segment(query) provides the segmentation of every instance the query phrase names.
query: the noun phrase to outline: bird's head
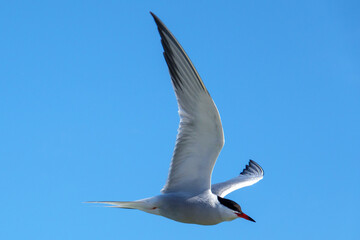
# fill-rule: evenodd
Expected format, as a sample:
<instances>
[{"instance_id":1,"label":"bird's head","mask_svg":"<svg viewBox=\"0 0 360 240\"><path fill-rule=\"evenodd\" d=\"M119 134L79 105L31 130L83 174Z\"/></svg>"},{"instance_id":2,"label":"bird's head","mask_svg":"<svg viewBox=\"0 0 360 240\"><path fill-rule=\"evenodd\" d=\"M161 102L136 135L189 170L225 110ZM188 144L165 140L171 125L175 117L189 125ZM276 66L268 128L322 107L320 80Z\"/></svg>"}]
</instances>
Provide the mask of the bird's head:
<instances>
[{"instance_id":1,"label":"bird's head","mask_svg":"<svg viewBox=\"0 0 360 240\"><path fill-rule=\"evenodd\" d=\"M242 211L240 205L233 201L219 196L217 197L219 202L226 207L232 210L234 214L238 217L244 218L244 219L255 222L255 220L254 220L250 217L244 213Z\"/></svg>"}]
</instances>

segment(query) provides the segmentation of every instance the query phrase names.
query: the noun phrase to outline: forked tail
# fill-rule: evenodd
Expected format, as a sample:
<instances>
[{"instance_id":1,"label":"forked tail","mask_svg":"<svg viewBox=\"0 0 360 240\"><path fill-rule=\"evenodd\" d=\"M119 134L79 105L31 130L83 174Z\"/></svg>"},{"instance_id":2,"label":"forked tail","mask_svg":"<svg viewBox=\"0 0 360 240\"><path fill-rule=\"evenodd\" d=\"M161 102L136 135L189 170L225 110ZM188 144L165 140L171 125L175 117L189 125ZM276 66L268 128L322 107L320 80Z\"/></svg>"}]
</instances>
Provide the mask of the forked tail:
<instances>
[{"instance_id":1,"label":"forked tail","mask_svg":"<svg viewBox=\"0 0 360 240\"><path fill-rule=\"evenodd\" d=\"M104 207L107 207L119 208L130 209L136 209L147 212L153 214L159 215L158 203L157 202L154 198L146 198L148 199L144 199L135 201L89 201L85 203L94 203L107 204L109 205Z\"/></svg>"},{"instance_id":2,"label":"forked tail","mask_svg":"<svg viewBox=\"0 0 360 240\"><path fill-rule=\"evenodd\" d=\"M143 207L143 203L139 201L89 201L85 203L93 203L108 204L108 205L104 207L108 207L121 208L130 209L137 209L142 210L141 208Z\"/></svg>"}]
</instances>

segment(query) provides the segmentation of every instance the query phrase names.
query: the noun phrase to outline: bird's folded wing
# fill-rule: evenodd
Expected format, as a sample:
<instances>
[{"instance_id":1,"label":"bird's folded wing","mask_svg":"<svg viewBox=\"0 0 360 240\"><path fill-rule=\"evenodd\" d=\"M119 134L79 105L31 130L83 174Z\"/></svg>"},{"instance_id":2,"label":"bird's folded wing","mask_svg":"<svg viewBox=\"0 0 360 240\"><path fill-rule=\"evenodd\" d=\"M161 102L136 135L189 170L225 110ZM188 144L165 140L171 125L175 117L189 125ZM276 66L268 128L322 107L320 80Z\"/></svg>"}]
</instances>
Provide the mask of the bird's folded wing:
<instances>
[{"instance_id":1,"label":"bird's folded wing","mask_svg":"<svg viewBox=\"0 0 360 240\"><path fill-rule=\"evenodd\" d=\"M223 197L232 192L240 188L241 188L255 184L263 178L264 172L260 165L255 162L256 161L250 160L248 165L246 167L240 174L240 175L227 181L211 185L211 191L216 195Z\"/></svg>"},{"instance_id":2,"label":"bird's folded wing","mask_svg":"<svg viewBox=\"0 0 360 240\"><path fill-rule=\"evenodd\" d=\"M224 143L223 131L219 114L217 109L214 103L195 68L181 46L172 34L161 21L161 20L151 13L157 25L161 38L161 42L164 49L164 56L167 63L173 85L178 103L180 122L177 138L167 181L162 191L163 193L178 192L184 192L195 193L211 189L211 174L216 160L221 150Z\"/></svg>"}]
</instances>

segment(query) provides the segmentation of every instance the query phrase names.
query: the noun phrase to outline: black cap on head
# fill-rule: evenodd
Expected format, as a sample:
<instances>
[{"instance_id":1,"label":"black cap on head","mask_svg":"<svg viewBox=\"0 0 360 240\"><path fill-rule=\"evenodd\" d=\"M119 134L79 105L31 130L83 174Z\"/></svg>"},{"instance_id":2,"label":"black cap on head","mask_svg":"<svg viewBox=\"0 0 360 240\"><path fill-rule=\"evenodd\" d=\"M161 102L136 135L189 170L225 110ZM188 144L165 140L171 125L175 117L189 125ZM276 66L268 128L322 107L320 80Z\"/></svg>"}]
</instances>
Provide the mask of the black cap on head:
<instances>
[{"instance_id":1,"label":"black cap on head","mask_svg":"<svg viewBox=\"0 0 360 240\"><path fill-rule=\"evenodd\" d=\"M231 200L217 196L219 202L223 205L227 207L228 207L228 208L241 213L242 211L240 206L235 202Z\"/></svg>"}]
</instances>

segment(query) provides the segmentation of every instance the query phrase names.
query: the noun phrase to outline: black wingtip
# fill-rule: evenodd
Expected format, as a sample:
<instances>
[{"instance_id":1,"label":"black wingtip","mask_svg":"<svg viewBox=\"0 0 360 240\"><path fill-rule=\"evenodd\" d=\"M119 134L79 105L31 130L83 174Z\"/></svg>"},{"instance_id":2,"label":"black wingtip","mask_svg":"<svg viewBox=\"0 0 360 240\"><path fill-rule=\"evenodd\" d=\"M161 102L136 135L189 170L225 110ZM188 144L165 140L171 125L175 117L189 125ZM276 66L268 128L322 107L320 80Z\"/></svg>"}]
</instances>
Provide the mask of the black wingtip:
<instances>
[{"instance_id":1,"label":"black wingtip","mask_svg":"<svg viewBox=\"0 0 360 240\"><path fill-rule=\"evenodd\" d=\"M253 175L251 174L262 175L262 176L264 175L264 171L260 165L254 161L250 159L248 164L240 174L243 175Z\"/></svg>"},{"instance_id":2,"label":"black wingtip","mask_svg":"<svg viewBox=\"0 0 360 240\"><path fill-rule=\"evenodd\" d=\"M150 10L150 13L154 19L155 23L159 26L159 25L163 25L163 24L159 18L152 12Z\"/></svg>"}]
</instances>

